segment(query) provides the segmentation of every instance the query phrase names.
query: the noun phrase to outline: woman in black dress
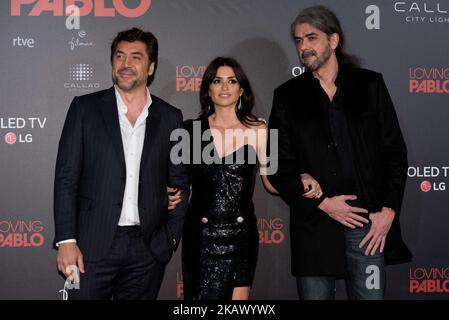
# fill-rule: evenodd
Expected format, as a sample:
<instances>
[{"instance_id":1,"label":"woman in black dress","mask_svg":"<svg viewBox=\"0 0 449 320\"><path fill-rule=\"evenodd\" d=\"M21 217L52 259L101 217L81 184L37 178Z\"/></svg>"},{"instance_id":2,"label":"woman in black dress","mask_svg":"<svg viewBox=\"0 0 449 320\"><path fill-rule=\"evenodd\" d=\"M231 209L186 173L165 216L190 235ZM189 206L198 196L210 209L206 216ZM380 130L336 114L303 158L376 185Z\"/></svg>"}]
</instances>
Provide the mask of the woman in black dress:
<instances>
[{"instance_id":1,"label":"woman in black dress","mask_svg":"<svg viewBox=\"0 0 449 320\"><path fill-rule=\"evenodd\" d=\"M257 168L260 167L263 182L266 189L272 193L277 193L263 173L266 168L267 127L265 121L257 119L251 112L254 102L254 97L248 80L240 65L233 58L216 58L207 67L204 74L200 91L201 114L198 120L185 122L185 128L189 133L191 141L190 163L188 169L192 189L192 193L185 221L182 245L182 259L184 290L184 299L248 299L254 276L258 252L259 237L252 199ZM301 178L305 187L305 197L320 197L321 190L316 181L304 173ZM175 205L179 199L175 196L170 198L170 205ZM200 160L194 161L193 152L203 155ZM197 132L201 132L202 141L195 141ZM194 143L199 143L201 150L195 149ZM203 141L205 136L210 138Z\"/></svg>"}]
</instances>

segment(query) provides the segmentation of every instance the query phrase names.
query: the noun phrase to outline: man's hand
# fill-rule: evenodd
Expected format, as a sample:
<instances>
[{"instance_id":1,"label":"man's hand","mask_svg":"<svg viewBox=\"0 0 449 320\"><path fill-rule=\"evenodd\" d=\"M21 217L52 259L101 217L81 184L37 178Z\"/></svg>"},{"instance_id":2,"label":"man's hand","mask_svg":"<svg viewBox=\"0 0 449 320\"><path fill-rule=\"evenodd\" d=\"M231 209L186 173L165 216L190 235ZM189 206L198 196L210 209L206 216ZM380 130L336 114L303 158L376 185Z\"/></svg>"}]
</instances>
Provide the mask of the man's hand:
<instances>
[{"instance_id":1,"label":"man's hand","mask_svg":"<svg viewBox=\"0 0 449 320\"><path fill-rule=\"evenodd\" d=\"M168 199L168 210L172 210L176 208L177 204L178 204L182 201L181 190L179 190L176 188L167 187Z\"/></svg>"},{"instance_id":2,"label":"man's hand","mask_svg":"<svg viewBox=\"0 0 449 320\"><path fill-rule=\"evenodd\" d=\"M368 213L367 209L356 207L351 206L346 203L347 200L355 200L357 197L354 195L339 195L341 196L327 197L325 198L318 207L320 209L329 215L333 219L344 225L349 228L354 229L357 227L363 227L363 224L360 222L366 223L370 222L366 219L354 213Z\"/></svg>"},{"instance_id":3,"label":"man's hand","mask_svg":"<svg viewBox=\"0 0 449 320\"><path fill-rule=\"evenodd\" d=\"M58 270L64 274L71 281L75 283L79 281L77 272L73 266L77 266L81 273L85 273L82 253L76 243L64 243L59 245L57 261L58 265Z\"/></svg>"},{"instance_id":4,"label":"man's hand","mask_svg":"<svg viewBox=\"0 0 449 320\"><path fill-rule=\"evenodd\" d=\"M380 253L383 252L386 240L386 237L391 227L395 214L394 210L384 206L380 212L372 213L369 216L372 223L369 233L365 236L359 245L359 249L360 248L364 247L367 242L370 241L365 251L366 256L370 254L374 255L380 245Z\"/></svg>"}]
</instances>

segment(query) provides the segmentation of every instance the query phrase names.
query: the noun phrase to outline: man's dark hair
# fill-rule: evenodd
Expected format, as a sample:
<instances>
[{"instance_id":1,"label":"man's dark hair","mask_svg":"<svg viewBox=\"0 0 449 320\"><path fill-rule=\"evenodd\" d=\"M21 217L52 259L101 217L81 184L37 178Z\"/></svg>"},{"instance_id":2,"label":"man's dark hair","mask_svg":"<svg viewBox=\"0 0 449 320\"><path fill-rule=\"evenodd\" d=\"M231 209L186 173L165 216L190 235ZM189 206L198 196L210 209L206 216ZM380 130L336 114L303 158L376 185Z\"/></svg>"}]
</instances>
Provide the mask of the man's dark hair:
<instances>
[{"instance_id":1,"label":"man's dark hair","mask_svg":"<svg viewBox=\"0 0 449 320\"><path fill-rule=\"evenodd\" d=\"M147 86L149 86L154 79L154 76L157 68L158 60L158 42L156 37L150 32L145 32L138 28L134 27L134 28L126 30L119 32L112 42L111 47L111 63L112 63L114 55L117 49L118 44L123 41L130 42L139 41L143 42L146 46L147 52L149 59L149 63L155 63L153 75L147 77Z\"/></svg>"},{"instance_id":2,"label":"man's dark hair","mask_svg":"<svg viewBox=\"0 0 449 320\"><path fill-rule=\"evenodd\" d=\"M351 55L345 52L344 45L345 47L345 37L340 22L335 13L326 7L321 5L306 8L300 11L300 12L291 25L291 32L293 37L295 37L295 29L297 25L307 23L325 33L329 36L335 33L339 35L339 44L335 51L339 63L345 63L355 67L359 65L359 59L355 55Z\"/></svg>"}]
</instances>

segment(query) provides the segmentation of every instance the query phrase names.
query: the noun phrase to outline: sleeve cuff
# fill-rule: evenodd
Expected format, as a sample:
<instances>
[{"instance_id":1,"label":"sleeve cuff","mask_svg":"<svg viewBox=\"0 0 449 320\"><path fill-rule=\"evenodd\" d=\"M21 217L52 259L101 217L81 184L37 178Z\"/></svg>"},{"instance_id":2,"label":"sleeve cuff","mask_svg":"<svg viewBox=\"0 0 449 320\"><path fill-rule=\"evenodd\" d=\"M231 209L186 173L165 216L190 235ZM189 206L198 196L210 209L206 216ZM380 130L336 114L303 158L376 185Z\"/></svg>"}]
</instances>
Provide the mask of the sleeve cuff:
<instances>
[{"instance_id":1,"label":"sleeve cuff","mask_svg":"<svg viewBox=\"0 0 449 320\"><path fill-rule=\"evenodd\" d=\"M69 243L77 243L76 239L68 239L66 240L60 241L56 243L56 247L58 247L62 244Z\"/></svg>"}]
</instances>

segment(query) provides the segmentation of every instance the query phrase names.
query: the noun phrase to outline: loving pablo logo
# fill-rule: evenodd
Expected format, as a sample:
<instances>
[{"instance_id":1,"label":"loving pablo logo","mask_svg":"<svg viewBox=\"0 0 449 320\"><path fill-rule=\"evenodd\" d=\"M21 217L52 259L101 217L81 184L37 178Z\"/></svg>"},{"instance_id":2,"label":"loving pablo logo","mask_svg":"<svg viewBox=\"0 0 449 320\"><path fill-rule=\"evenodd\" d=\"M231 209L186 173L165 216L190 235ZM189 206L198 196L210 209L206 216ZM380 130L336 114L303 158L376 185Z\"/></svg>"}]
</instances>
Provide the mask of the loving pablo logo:
<instances>
[{"instance_id":1,"label":"loving pablo logo","mask_svg":"<svg viewBox=\"0 0 449 320\"><path fill-rule=\"evenodd\" d=\"M449 94L449 68L445 67L433 67L429 68L421 67L414 67L409 69L409 90L410 94Z\"/></svg>"},{"instance_id":2,"label":"loving pablo logo","mask_svg":"<svg viewBox=\"0 0 449 320\"><path fill-rule=\"evenodd\" d=\"M284 228L284 224L282 218L259 218L257 222L258 227L259 231L259 244L273 244L275 245L283 243L285 236L283 228Z\"/></svg>"},{"instance_id":3,"label":"loving pablo logo","mask_svg":"<svg viewBox=\"0 0 449 320\"><path fill-rule=\"evenodd\" d=\"M142 0L138 1L138 5L131 8L126 5L131 1L119 0L112 0L112 6L106 6L105 1L103 0L48 0L11 0L11 16L40 16L44 13L48 13L54 16L69 16L70 14L68 8L72 6L79 8L79 16L86 16L92 14L96 17L114 17L118 14L128 18L134 18L142 16L150 9L152 2L151 0Z\"/></svg>"},{"instance_id":4,"label":"loving pablo logo","mask_svg":"<svg viewBox=\"0 0 449 320\"><path fill-rule=\"evenodd\" d=\"M206 66L181 65L176 67L176 91L181 92L199 92L200 90L202 80L206 67Z\"/></svg>"},{"instance_id":5,"label":"loving pablo logo","mask_svg":"<svg viewBox=\"0 0 449 320\"><path fill-rule=\"evenodd\" d=\"M449 293L449 267L419 267L415 268L411 268L409 276L410 280L409 285L409 293L413 294L424 293Z\"/></svg>"},{"instance_id":6,"label":"loving pablo logo","mask_svg":"<svg viewBox=\"0 0 449 320\"><path fill-rule=\"evenodd\" d=\"M0 247L41 247L45 243L45 239L43 233L44 227L42 222L37 220L31 221L19 220L15 221L9 220L11 221L0 221Z\"/></svg>"}]
</instances>

